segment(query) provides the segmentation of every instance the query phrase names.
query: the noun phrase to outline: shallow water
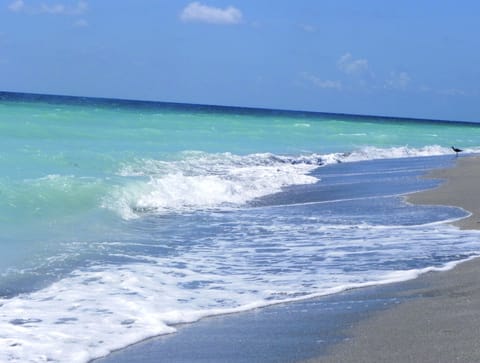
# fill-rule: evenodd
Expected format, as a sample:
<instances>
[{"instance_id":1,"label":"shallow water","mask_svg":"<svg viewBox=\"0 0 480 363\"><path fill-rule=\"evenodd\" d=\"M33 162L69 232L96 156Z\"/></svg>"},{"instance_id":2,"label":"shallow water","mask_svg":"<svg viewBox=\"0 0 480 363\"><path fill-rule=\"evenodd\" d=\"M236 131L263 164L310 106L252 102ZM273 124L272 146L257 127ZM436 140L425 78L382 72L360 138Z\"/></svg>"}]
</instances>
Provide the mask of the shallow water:
<instances>
[{"instance_id":1,"label":"shallow water","mask_svg":"<svg viewBox=\"0 0 480 363\"><path fill-rule=\"evenodd\" d=\"M0 361L41 361L84 362L150 336L174 332L176 323L197 321L200 317L246 310L261 306L342 291L355 286L365 286L412 278L429 268L441 268L478 253L480 246L477 231L460 231L443 222L465 216L467 212L451 207L415 206L404 203L402 194L439 185L439 181L419 178L430 169L451 166L455 159L449 147L452 143L464 147L467 152L478 152L479 125L228 108L6 94L0 94L0 222L3 233L0 237Z\"/></svg>"}]
</instances>

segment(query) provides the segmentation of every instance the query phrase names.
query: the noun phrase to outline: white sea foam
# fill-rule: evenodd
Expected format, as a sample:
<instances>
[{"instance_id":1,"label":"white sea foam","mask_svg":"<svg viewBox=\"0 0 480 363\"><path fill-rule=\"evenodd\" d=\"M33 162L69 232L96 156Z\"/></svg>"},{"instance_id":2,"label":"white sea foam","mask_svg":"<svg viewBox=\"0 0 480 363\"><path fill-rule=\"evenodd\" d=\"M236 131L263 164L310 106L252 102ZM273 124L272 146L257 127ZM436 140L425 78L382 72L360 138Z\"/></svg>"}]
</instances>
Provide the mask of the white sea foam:
<instances>
[{"instance_id":1,"label":"white sea foam","mask_svg":"<svg viewBox=\"0 0 480 363\"><path fill-rule=\"evenodd\" d=\"M452 268L458 262L450 262L433 267L398 270L389 270L384 267L394 262L421 260L432 250L439 256L451 256L453 251L459 251L458 260L464 259L460 251L471 251L478 246L478 233L465 232L446 226L387 229L353 228L336 229L334 234L316 221L307 224L285 223L272 223L272 217L253 216L251 220L225 231L214 240L198 240L194 246L179 247L175 256L158 256L129 253L125 254L139 262L123 265L99 265L74 271L68 276L44 289L0 301L0 362L85 362L151 336L175 332L175 324L195 321L203 317L247 310L280 302L292 301L339 292L348 289L407 280L426 272ZM123 244L119 242L100 244L114 255L119 254L115 248Z\"/></svg>"},{"instance_id":2,"label":"white sea foam","mask_svg":"<svg viewBox=\"0 0 480 363\"><path fill-rule=\"evenodd\" d=\"M269 154L256 154L245 156L238 156L227 153L221 154L188 153L183 159L175 161L143 160L124 166L119 174L127 178L126 184L116 188L104 202L104 205L117 211L126 219L134 218L145 212L151 212L180 211L241 205L256 198L278 192L284 187L291 185L315 183L318 179L307 174L319 165L305 162L301 159L296 162L291 162L291 158L276 156ZM131 182L128 178L137 178Z\"/></svg>"},{"instance_id":3,"label":"white sea foam","mask_svg":"<svg viewBox=\"0 0 480 363\"><path fill-rule=\"evenodd\" d=\"M432 156L449 155L453 154L451 148L439 146L440 145L430 145L428 146L418 148L406 146L383 148L368 146L346 153L334 153L322 155L322 159L328 164L340 162L351 162L371 160L382 159L388 159L412 157L421 157ZM463 151L466 153L475 153L480 152L480 148L468 148Z\"/></svg>"}]
</instances>

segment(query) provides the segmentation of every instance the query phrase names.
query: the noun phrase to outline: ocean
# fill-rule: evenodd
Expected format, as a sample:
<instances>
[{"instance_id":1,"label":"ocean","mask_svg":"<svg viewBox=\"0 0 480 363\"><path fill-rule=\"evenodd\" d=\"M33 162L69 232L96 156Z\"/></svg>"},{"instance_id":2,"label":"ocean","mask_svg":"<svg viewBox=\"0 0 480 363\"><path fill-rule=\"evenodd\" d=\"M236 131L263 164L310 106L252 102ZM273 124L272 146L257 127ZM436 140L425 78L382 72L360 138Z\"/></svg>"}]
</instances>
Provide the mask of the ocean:
<instances>
[{"instance_id":1,"label":"ocean","mask_svg":"<svg viewBox=\"0 0 480 363\"><path fill-rule=\"evenodd\" d=\"M469 215L465 210L444 206L415 206L404 201L405 194L439 185L439 180L421 178L428 170L452 166L457 159L450 146L462 147L467 154L480 152L480 124L258 109L6 93L0 93L0 352L1 362L85 362L152 336L174 333L178 323L194 323L204 317L238 312L280 303L333 294L349 289L411 279L426 271L445 269L480 253L480 233L453 228L448 222Z\"/></svg>"}]
</instances>

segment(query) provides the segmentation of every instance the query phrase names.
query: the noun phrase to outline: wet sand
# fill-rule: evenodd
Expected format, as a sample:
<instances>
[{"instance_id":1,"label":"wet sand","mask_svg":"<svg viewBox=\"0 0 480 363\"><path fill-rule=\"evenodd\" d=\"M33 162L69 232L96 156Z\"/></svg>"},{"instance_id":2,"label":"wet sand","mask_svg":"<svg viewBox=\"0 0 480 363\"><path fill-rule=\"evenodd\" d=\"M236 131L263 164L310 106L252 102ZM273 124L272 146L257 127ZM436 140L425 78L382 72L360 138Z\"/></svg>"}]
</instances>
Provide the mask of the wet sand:
<instances>
[{"instance_id":1,"label":"wet sand","mask_svg":"<svg viewBox=\"0 0 480 363\"><path fill-rule=\"evenodd\" d=\"M359 322L346 334L350 337L338 345L334 345L326 355L304 362L341 363L420 362L425 363L480 362L480 339L479 335L480 325L480 261L476 259L459 265L454 269L447 272L426 274L417 279L418 288L410 289L403 293L404 297L413 297L389 309L377 312L373 316Z\"/></svg>"},{"instance_id":2,"label":"wet sand","mask_svg":"<svg viewBox=\"0 0 480 363\"><path fill-rule=\"evenodd\" d=\"M450 271L425 274L416 280L417 287L399 293L405 297L412 297L397 306L374 314L370 317L355 324L347 334L349 338L339 344L332 346L327 354L304 362L340 363L415 362L429 363L480 362L480 259L474 259L459 265ZM480 229L480 195L479 191L480 171L480 157L475 157L459 158L455 168L433 171L427 177L447 179L440 187L408 196L407 200L412 203L425 204L435 204L459 206L472 213L471 217L452 223L463 229Z\"/></svg>"},{"instance_id":3,"label":"wet sand","mask_svg":"<svg viewBox=\"0 0 480 363\"><path fill-rule=\"evenodd\" d=\"M374 287L359 289L320 298L277 305L236 314L217 316L203 319L193 324L177 326L178 331L174 334L152 338L112 353L106 357L95 361L95 363L192 363L196 362L209 363L260 363L299 362L326 354L329 346L347 339L344 329L380 310L401 302L402 298L397 296L404 285L391 284L382 288Z\"/></svg>"}]
</instances>

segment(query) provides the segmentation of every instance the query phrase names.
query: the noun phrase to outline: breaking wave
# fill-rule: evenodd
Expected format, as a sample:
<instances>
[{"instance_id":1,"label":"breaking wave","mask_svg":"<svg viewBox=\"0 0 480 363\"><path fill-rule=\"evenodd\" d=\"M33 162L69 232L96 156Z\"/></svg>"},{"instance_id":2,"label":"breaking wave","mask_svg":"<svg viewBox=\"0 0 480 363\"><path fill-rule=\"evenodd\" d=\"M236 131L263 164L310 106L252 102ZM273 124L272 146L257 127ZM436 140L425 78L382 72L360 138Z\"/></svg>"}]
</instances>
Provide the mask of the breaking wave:
<instances>
[{"instance_id":1,"label":"breaking wave","mask_svg":"<svg viewBox=\"0 0 480 363\"><path fill-rule=\"evenodd\" d=\"M122 179L103 200L103 207L109 208L120 214L125 219L137 218L145 213L157 213L180 212L203 209L237 207L258 198L278 192L289 186L315 183L320 180L310 174L314 169L328 164L379 159L432 156L451 154L450 148L434 145L420 148L412 148L407 146L386 148L366 147L347 153L318 154L314 153L295 156L279 155L268 153L261 153L242 156L228 153L183 152L172 160L141 159L123 165L117 173ZM466 152L475 152L479 150L471 149Z\"/></svg>"}]
</instances>

